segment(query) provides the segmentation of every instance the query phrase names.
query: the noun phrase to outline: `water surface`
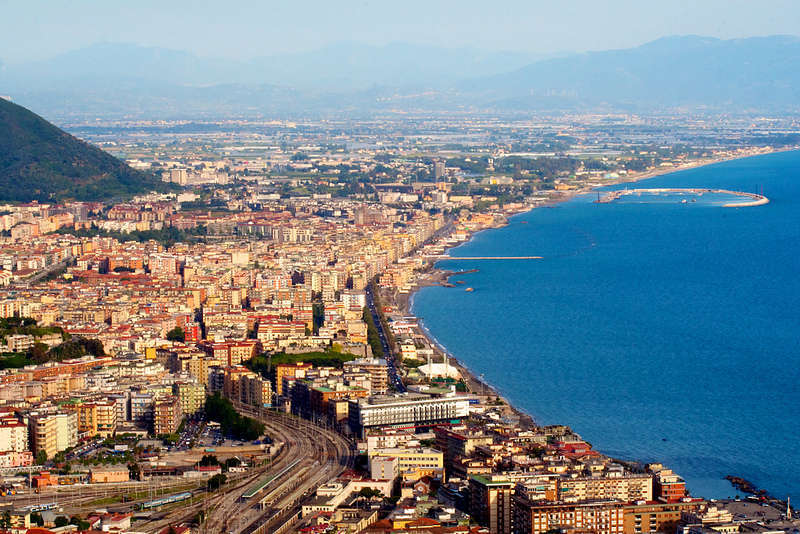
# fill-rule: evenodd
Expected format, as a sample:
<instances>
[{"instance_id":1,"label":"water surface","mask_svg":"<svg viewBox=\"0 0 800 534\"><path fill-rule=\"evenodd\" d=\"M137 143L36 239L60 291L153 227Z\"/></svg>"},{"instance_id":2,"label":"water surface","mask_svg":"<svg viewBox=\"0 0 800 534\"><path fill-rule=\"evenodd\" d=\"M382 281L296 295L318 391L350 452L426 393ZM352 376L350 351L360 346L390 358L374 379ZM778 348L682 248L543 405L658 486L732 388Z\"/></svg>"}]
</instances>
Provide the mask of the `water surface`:
<instances>
[{"instance_id":1,"label":"water surface","mask_svg":"<svg viewBox=\"0 0 800 534\"><path fill-rule=\"evenodd\" d=\"M723 477L728 474L743 476L780 497L799 497L800 459L794 452L800 437L800 191L800 152L787 152L722 163L653 178L628 187L698 187L763 192L772 202L760 207L724 208L712 201L594 202L596 195L585 195L551 208L540 208L513 218L507 227L478 233L470 242L451 251L452 256L544 256L542 260L504 261L447 261L442 268L480 270L461 277L476 291L467 293L462 288L427 287L414 296L413 308L436 339L456 357L543 424L567 423L601 451L621 458L663 462L685 477L693 494L709 497L733 496L737 493Z\"/></svg>"}]
</instances>

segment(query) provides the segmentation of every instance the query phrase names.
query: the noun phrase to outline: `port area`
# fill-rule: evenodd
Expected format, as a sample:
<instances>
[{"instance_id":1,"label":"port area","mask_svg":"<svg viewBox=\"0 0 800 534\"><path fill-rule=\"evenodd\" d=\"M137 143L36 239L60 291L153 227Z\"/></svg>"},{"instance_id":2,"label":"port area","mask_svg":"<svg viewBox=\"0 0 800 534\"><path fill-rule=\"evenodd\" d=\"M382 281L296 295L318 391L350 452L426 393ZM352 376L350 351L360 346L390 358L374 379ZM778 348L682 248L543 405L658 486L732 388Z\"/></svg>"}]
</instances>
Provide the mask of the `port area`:
<instances>
[{"instance_id":1,"label":"port area","mask_svg":"<svg viewBox=\"0 0 800 534\"><path fill-rule=\"evenodd\" d=\"M610 191L598 196L597 203L608 203L613 202L628 196L661 196L668 195L700 197L704 195L720 195L737 197L735 201L721 203L721 207L749 207L763 205L769 203L769 199L762 195L753 193L720 189L690 188L655 188L643 189L626 189ZM683 203L692 202L696 202L696 197L689 200L685 198L679 200Z\"/></svg>"}]
</instances>

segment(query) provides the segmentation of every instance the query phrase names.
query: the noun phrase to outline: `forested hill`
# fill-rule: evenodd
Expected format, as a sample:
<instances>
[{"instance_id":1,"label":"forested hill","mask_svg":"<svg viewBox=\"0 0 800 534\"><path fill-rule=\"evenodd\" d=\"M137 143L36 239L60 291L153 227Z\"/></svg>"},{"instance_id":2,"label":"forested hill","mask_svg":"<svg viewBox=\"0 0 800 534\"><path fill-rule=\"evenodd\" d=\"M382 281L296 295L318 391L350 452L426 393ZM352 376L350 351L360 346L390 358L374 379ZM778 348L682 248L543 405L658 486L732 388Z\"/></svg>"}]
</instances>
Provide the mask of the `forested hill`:
<instances>
[{"instance_id":1,"label":"forested hill","mask_svg":"<svg viewBox=\"0 0 800 534\"><path fill-rule=\"evenodd\" d=\"M80 200L101 200L128 197L155 189L164 189L164 184L154 176L134 170L123 162L99 149L70 135L27 109L0 97L0 201L19 201L26 202L35 200L43 202L69 199Z\"/></svg>"}]
</instances>

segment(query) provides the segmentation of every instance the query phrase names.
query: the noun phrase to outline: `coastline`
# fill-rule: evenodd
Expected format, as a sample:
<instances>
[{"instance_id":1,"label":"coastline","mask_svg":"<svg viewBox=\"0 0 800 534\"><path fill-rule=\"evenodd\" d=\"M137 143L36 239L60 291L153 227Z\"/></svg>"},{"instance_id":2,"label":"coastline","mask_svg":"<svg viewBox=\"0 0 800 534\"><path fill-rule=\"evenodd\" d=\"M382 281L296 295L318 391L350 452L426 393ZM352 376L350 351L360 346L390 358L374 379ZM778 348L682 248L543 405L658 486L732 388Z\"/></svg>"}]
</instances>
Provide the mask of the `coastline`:
<instances>
[{"instance_id":1,"label":"coastline","mask_svg":"<svg viewBox=\"0 0 800 534\"><path fill-rule=\"evenodd\" d=\"M415 293L425 287L448 284L451 277L461 273L440 268L432 264L426 272L417 276L408 292L389 295L388 303L402 316L415 319L420 333L424 336L438 357L446 357L449 365L457 369L466 383L470 392L479 397L495 397L501 400L507 408L508 412L519 418L520 424L525 428L539 426L533 415L514 405L497 388L475 373L440 343L424 324L423 320L413 313L413 302ZM522 210L510 210L502 212L507 222L499 225L488 225L470 232L467 239L447 248L447 252L471 241L477 233L506 226L510 218L543 207L551 207L570 200L581 194L586 194L601 188L635 182L682 171L766 154L796 150L796 147L779 149L743 149L734 154L696 160L676 167L665 167L625 176L610 183L591 187L564 191L558 196L536 205L528 206Z\"/></svg>"}]
</instances>

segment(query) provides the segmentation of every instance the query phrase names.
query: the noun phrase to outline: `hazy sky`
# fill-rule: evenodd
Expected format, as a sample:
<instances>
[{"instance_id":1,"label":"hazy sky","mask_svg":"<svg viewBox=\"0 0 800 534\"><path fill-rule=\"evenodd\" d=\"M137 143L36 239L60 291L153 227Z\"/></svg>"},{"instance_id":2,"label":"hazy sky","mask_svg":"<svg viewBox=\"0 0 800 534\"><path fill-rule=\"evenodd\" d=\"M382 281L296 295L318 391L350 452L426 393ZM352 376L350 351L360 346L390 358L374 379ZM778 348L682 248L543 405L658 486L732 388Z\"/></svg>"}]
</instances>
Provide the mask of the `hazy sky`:
<instances>
[{"instance_id":1,"label":"hazy sky","mask_svg":"<svg viewBox=\"0 0 800 534\"><path fill-rule=\"evenodd\" d=\"M12 63L48 57L99 42L123 42L185 50L204 56L243 58L319 48L327 44L344 41L384 44L397 41L460 47L466 46L494 50L516 50L540 53L631 47L665 35L696 34L726 38L760 35L800 33L800 0L374 0L232 0L224 1L184 0L0 0L0 61Z\"/></svg>"}]
</instances>

